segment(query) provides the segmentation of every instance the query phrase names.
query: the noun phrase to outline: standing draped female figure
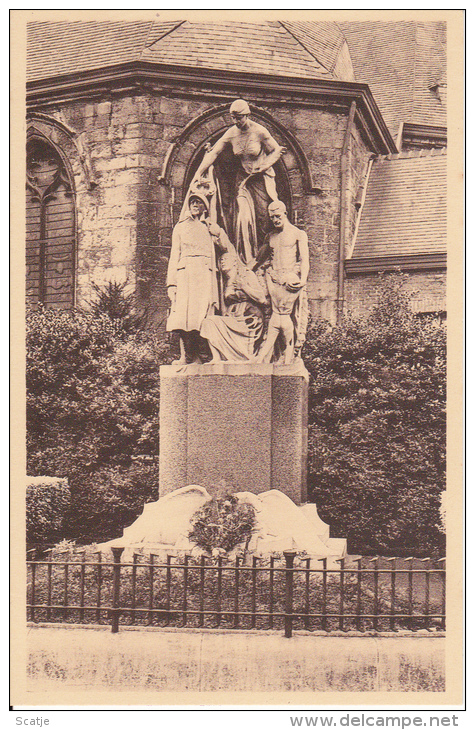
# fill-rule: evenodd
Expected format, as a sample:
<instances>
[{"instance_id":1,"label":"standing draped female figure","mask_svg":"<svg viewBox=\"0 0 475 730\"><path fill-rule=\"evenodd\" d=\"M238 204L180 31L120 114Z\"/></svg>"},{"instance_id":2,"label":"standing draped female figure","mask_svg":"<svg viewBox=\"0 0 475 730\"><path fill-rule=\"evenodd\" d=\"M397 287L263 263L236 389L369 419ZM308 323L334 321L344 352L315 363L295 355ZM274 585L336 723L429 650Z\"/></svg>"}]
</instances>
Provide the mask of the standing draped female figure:
<instances>
[{"instance_id":1,"label":"standing draped female figure","mask_svg":"<svg viewBox=\"0 0 475 730\"><path fill-rule=\"evenodd\" d=\"M270 202L278 200L273 166L285 151L271 135L266 128L250 119L250 110L246 101L240 99L233 102L230 108L230 113L234 123L205 155L194 178L195 182L204 177L219 155L230 145L235 156L239 159L240 163L235 183L234 200L234 231L227 231L234 240L238 254L244 263L252 266L264 242L268 224L267 207Z\"/></svg>"}]
</instances>

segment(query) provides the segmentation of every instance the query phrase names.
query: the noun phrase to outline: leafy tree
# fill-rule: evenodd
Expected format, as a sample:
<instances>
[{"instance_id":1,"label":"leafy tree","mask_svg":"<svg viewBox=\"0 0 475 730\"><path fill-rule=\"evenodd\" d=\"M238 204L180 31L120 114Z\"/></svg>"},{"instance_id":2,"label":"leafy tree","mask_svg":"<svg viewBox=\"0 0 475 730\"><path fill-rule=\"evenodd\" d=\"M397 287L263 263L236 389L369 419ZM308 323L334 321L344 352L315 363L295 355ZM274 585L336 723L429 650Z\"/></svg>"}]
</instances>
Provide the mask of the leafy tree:
<instances>
[{"instance_id":1,"label":"leafy tree","mask_svg":"<svg viewBox=\"0 0 475 730\"><path fill-rule=\"evenodd\" d=\"M73 508L65 514L64 533L70 537L83 543L104 541L121 535L123 528L131 524L142 511L144 503L158 500L158 461L137 459L126 465L115 465L110 463L90 473L84 473L80 478L72 477Z\"/></svg>"},{"instance_id":2,"label":"leafy tree","mask_svg":"<svg viewBox=\"0 0 475 730\"><path fill-rule=\"evenodd\" d=\"M393 276L382 281L379 301L366 319L345 318L339 327L332 328L321 322L314 324L308 336L304 357L311 376L309 403L309 485L322 518L330 524L333 534L348 537L350 550L365 553L412 555L438 554L444 548L440 520L440 496L445 487L445 405L446 359L445 330L430 321L423 322L411 312L408 297L403 293L401 277Z\"/></svg>"},{"instance_id":3,"label":"leafy tree","mask_svg":"<svg viewBox=\"0 0 475 730\"><path fill-rule=\"evenodd\" d=\"M66 517L67 537L87 539L92 534L99 539L98 526L102 524L105 538L120 533L121 529L139 513L145 501L157 498L157 466L152 466L158 453L159 431L159 367L166 359L165 347L153 335L120 333L110 317L76 310L71 312L41 308L27 315L27 439L28 473L32 475L48 475L68 478L71 491L71 509ZM119 494L124 504L119 508Z\"/></svg>"}]
</instances>

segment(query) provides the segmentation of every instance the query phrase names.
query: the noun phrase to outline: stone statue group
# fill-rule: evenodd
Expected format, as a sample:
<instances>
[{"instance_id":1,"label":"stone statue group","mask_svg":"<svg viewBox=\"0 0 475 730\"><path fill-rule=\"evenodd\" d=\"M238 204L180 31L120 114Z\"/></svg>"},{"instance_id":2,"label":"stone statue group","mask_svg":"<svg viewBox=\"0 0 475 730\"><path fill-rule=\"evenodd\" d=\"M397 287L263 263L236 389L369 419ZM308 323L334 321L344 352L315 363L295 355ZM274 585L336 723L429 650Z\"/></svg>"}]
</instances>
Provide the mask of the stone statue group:
<instances>
[{"instance_id":1,"label":"stone statue group","mask_svg":"<svg viewBox=\"0 0 475 730\"><path fill-rule=\"evenodd\" d=\"M285 204L278 199L273 166L285 151L263 126L251 120L248 103L240 98L229 107L233 124L204 156L186 194L179 221L174 228L167 280L168 294L171 304L167 325L167 331L178 331L180 338L180 357L177 363L202 362L206 340L214 363L222 361L291 364L298 355L304 342L308 316L306 286L309 270L308 235L289 222ZM214 170L214 163L228 146L239 163L233 186L232 230L225 230L224 220L229 219L222 210L220 181Z\"/></svg>"}]
</instances>

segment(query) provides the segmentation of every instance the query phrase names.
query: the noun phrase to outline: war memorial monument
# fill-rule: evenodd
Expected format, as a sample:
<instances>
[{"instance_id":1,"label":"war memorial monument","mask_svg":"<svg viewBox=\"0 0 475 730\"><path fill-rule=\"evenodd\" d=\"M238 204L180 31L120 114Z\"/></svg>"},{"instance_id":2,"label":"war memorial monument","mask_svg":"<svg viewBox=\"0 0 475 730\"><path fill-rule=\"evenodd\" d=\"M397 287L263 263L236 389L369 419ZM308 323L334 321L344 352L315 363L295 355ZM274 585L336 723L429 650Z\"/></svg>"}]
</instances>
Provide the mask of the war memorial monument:
<instances>
[{"instance_id":1,"label":"war memorial monument","mask_svg":"<svg viewBox=\"0 0 475 730\"><path fill-rule=\"evenodd\" d=\"M193 549L188 539L190 518L211 497L237 492L239 500L252 503L258 521L247 550L263 555L291 548L316 557L344 555L346 539L329 539L329 527L319 519L315 504L306 504L308 374L300 356L308 321L306 282L309 272L308 234L290 222L285 204L278 196L273 166L285 151L264 127L252 120L248 103L240 98L229 106L233 124L205 153L185 195L180 217L174 228L167 277L167 292L171 304L166 329L179 335L179 359L160 368L160 501L145 506L143 515L110 544L163 551ZM232 155L233 169L222 165L219 175L214 164L227 149ZM223 186L232 191L228 207L223 205Z\"/></svg>"}]
</instances>

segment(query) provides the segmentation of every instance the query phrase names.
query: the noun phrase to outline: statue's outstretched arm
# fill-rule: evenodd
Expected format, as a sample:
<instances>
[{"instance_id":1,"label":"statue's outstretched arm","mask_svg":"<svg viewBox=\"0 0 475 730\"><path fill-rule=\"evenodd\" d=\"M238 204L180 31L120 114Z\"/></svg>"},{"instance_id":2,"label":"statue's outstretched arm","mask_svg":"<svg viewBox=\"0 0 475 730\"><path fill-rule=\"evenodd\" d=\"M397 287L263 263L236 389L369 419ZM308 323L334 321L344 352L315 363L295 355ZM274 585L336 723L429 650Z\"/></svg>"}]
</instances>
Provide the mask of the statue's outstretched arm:
<instances>
[{"instance_id":1,"label":"statue's outstretched arm","mask_svg":"<svg viewBox=\"0 0 475 730\"><path fill-rule=\"evenodd\" d=\"M226 132L205 155L196 173L195 177L199 177L203 176L207 172L209 168L215 161L224 149L228 141Z\"/></svg>"},{"instance_id":2,"label":"statue's outstretched arm","mask_svg":"<svg viewBox=\"0 0 475 730\"><path fill-rule=\"evenodd\" d=\"M230 252L236 255L235 249L233 245L229 239L226 233L217 223L211 221L207 221L208 229L210 233L214 240L214 242L218 249L222 252Z\"/></svg>"},{"instance_id":3,"label":"statue's outstretched arm","mask_svg":"<svg viewBox=\"0 0 475 730\"><path fill-rule=\"evenodd\" d=\"M220 228L219 245L222 251L226 251L230 252L235 253L235 247L231 242L224 229Z\"/></svg>"}]
</instances>

